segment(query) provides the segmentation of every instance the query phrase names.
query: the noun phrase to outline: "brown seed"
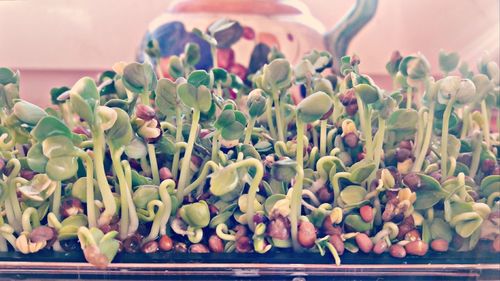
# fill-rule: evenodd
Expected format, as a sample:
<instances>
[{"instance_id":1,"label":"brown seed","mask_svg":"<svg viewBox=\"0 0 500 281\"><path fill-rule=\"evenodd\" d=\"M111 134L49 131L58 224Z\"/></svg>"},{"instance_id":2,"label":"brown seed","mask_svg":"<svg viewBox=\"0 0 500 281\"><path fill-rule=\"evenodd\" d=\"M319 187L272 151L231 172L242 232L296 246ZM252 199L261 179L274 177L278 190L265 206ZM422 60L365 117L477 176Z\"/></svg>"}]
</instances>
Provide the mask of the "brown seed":
<instances>
[{"instance_id":1,"label":"brown seed","mask_svg":"<svg viewBox=\"0 0 500 281\"><path fill-rule=\"evenodd\" d=\"M158 242L157 242L153 240L148 242L143 245L142 244L141 251L144 253L149 254L157 252L159 249L159 247Z\"/></svg>"},{"instance_id":2,"label":"brown seed","mask_svg":"<svg viewBox=\"0 0 500 281\"><path fill-rule=\"evenodd\" d=\"M323 187L318 190L318 199L323 203L331 203L333 199L333 193L329 191L327 187Z\"/></svg>"},{"instance_id":3,"label":"brown seed","mask_svg":"<svg viewBox=\"0 0 500 281\"><path fill-rule=\"evenodd\" d=\"M495 252L498 253L500 252L500 235L497 235L495 239L492 243L492 247Z\"/></svg>"},{"instance_id":4,"label":"brown seed","mask_svg":"<svg viewBox=\"0 0 500 281\"><path fill-rule=\"evenodd\" d=\"M486 174L488 174L492 173L495 168L496 162L495 164L495 160L489 159L485 159L481 164L481 171Z\"/></svg>"},{"instance_id":5,"label":"brown seed","mask_svg":"<svg viewBox=\"0 0 500 281\"><path fill-rule=\"evenodd\" d=\"M236 238L238 238L246 235L247 231L247 228L243 225L236 225L234 228Z\"/></svg>"},{"instance_id":6,"label":"brown seed","mask_svg":"<svg viewBox=\"0 0 500 281\"><path fill-rule=\"evenodd\" d=\"M428 244L423 241L419 240L415 241L413 241L407 244L406 243L405 249L407 253L412 255L423 256L427 253L428 249Z\"/></svg>"},{"instance_id":7,"label":"brown seed","mask_svg":"<svg viewBox=\"0 0 500 281\"><path fill-rule=\"evenodd\" d=\"M250 239L248 237L244 236L240 237L236 240L236 252L241 253L247 253L251 251Z\"/></svg>"},{"instance_id":8,"label":"brown seed","mask_svg":"<svg viewBox=\"0 0 500 281\"><path fill-rule=\"evenodd\" d=\"M165 167L161 167L163 168L160 168L159 173L160 178L163 182L163 180L172 179L173 177L171 172L169 168Z\"/></svg>"},{"instance_id":9,"label":"brown seed","mask_svg":"<svg viewBox=\"0 0 500 281\"><path fill-rule=\"evenodd\" d=\"M349 116L353 116L357 113L358 109L358 105L355 103L351 104L350 104L345 107L346 111L346 112Z\"/></svg>"},{"instance_id":10,"label":"brown seed","mask_svg":"<svg viewBox=\"0 0 500 281\"><path fill-rule=\"evenodd\" d=\"M46 226L40 226L33 229L29 236L30 240L35 243L44 241L48 241L52 239L53 239L56 234L53 228Z\"/></svg>"},{"instance_id":11,"label":"brown seed","mask_svg":"<svg viewBox=\"0 0 500 281\"><path fill-rule=\"evenodd\" d=\"M163 251L169 251L173 249L173 242L171 238L167 235L162 235L159 241L159 248Z\"/></svg>"},{"instance_id":12,"label":"brown seed","mask_svg":"<svg viewBox=\"0 0 500 281\"><path fill-rule=\"evenodd\" d=\"M70 197L63 200L60 207L60 212L62 216L66 218L70 216L84 213L83 206L80 200L76 198Z\"/></svg>"},{"instance_id":13,"label":"brown seed","mask_svg":"<svg viewBox=\"0 0 500 281\"><path fill-rule=\"evenodd\" d=\"M400 245L396 244L394 244L389 248L389 252L392 257L399 258L404 258L406 255L406 251L404 247Z\"/></svg>"},{"instance_id":14,"label":"brown seed","mask_svg":"<svg viewBox=\"0 0 500 281\"><path fill-rule=\"evenodd\" d=\"M224 245L222 241L217 235L213 234L214 235L211 235L208 241L209 246L210 250L211 251L215 253L222 253L224 250Z\"/></svg>"},{"instance_id":15,"label":"brown seed","mask_svg":"<svg viewBox=\"0 0 500 281\"><path fill-rule=\"evenodd\" d=\"M342 240L342 239L339 234L333 234L335 235L330 235L329 242L330 243L332 244L337 251L338 254L341 255L344 253L345 248L344 243Z\"/></svg>"},{"instance_id":16,"label":"brown seed","mask_svg":"<svg viewBox=\"0 0 500 281\"><path fill-rule=\"evenodd\" d=\"M356 235L355 239L358 246L362 252L367 253L371 252L371 251L373 248L373 243L369 237L364 233L360 233Z\"/></svg>"},{"instance_id":17,"label":"brown seed","mask_svg":"<svg viewBox=\"0 0 500 281\"><path fill-rule=\"evenodd\" d=\"M302 221L299 225L298 234L298 241L301 246L305 248L311 248L315 245L315 241L317 237L316 232L316 230L314 226L311 222L306 221Z\"/></svg>"},{"instance_id":18,"label":"brown seed","mask_svg":"<svg viewBox=\"0 0 500 281\"><path fill-rule=\"evenodd\" d=\"M208 248L205 245L201 244L197 243L199 244L194 244L189 247L189 252L192 253L208 253L210 252Z\"/></svg>"},{"instance_id":19,"label":"brown seed","mask_svg":"<svg viewBox=\"0 0 500 281\"><path fill-rule=\"evenodd\" d=\"M351 132L347 134L343 137L344 142L348 147L353 148L357 147L359 142L359 138L358 137L354 132Z\"/></svg>"},{"instance_id":20,"label":"brown seed","mask_svg":"<svg viewBox=\"0 0 500 281\"><path fill-rule=\"evenodd\" d=\"M396 149L396 160L399 162L403 162L408 159L411 155L411 150L409 150L405 148L400 148Z\"/></svg>"},{"instance_id":21,"label":"brown seed","mask_svg":"<svg viewBox=\"0 0 500 281\"><path fill-rule=\"evenodd\" d=\"M412 145L411 141L407 140L406 140L399 142L399 148L403 148L411 151L412 149Z\"/></svg>"},{"instance_id":22,"label":"brown seed","mask_svg":"<svg viewBox=\"0 0 500 281\"><path fill-rule=\"evenodd\" d=\"M403 183L407 186L413 191L414 191L418 190L421 186L421 180L419 176L415 173L408 173L403 179Z\"/></svg>"},{"instance_id":23,"label":"brown seed","mask_svg":"<svg viewBox=\"0 0 500 281\"><path fill-rule=\"evenodd\" d=\"M185 253L187 252L187 248L186 244L181 242L178 242L174 244L174 251L177 253Z\"/></svg>"},{"instance_id":24,"label":"brown seed","mask_svg":"<svg viewBox=\"0 0 500 281\"><path fill-rule=\"evenodd\" d=\"M371 222L373 219L373 209L371 206L367 205L360 207L360 215L362 219L366 222Z\"/></svg>"},{"instance_id":25,"label":"brown seed","mask_svg":"<svg viewBox=\"0 0 500 281\"><path fill-rule=\"evenodd\" d=\"M416 241L421 240L420 234L417 229L413 229L405 234L405 240L410 241Z\"/></svg>"},{"instance_id":26,"label":"brown seed","mask_svg":"<svg viewBox=\"0 0 500 281\"><path fill-rule=\"evenodd\" d=\"M447 240L441 239L436 239L432 241L430 247L431 245L431 249L437 252L445 252L448 250L449 244Z\"/></svg>"},{"instance_id":27,"label":"brown seed","mask_svg":"<svg viewBox=\"0 0 500 281\"><path fill-rule=\"evenodd\" d=\"M155 110L151 107L147 105L142 104L138 104L136 107L136 113L137 117L146 121L152 120L156 115Z\"/></svg>"},{"instance_id":28,"label":"brown seed","mask_svg":"<svg viewBox=\"0 0 500 281\"><path fill-rule=\"evenodd\" d=\"M376 243L375 244L373 248L373 252L376 254L381 254L385 252L388 248L388 246L385 240L383 238Z\"/></svg>"},{"instance_id":29,"label":"brown seed","mask_svg":"<svg viewBox=\"0 0 500 281\"><path fill-rule=\"evenodd\" d=\"M403 224L398 225L398 229L399 229L397 238L400 240L404 239L405 235L410 231L414 229L414 226L411 224L405 223L401 223Z\"/></svg>"},{"instance_id":30,"label":"brown seed","mask_svg":"<svg viewBox=\"0 0 500 281\"><path fill-rule=\"evenodd\" d=\"M139 251L140 247L140 239L138 235L134 235L125 239L122 244L124 249L127 253L136 253Z\"/></svg>"},{"instance_id":31,"label":"brown seed","mask_svg":"<svg viewBox=\"0 0 500 281\"><path fill-rule=\"evenodd\" d=\"M277 239L284 240L288 239L290 235L289 229L287 225L287 219L280 216L277 217L277 218L273 220L269 223L267 231L269 235L270 236Z\"/></svg>"}]
</instances>

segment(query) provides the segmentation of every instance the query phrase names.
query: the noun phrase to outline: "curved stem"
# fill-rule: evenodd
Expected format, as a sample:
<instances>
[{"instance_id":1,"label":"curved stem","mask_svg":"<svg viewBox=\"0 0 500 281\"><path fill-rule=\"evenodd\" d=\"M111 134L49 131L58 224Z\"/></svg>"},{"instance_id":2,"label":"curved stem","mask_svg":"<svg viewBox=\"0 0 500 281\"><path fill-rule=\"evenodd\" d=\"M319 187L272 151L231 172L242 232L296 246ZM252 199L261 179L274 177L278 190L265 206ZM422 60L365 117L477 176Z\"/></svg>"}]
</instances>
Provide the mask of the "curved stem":
<instances>
[{"instance_id":1,"label":"curved stem","mask_svg":"<svg viewBox=\"0 0 500 281\"><path fill-rule=\"evenodd\" d=\"M258 189L263 177L264 173L264 168L262 163L258 160L254 158L248 158L232 164L231 163L231 168L235 169L249 167L254 167L256 170L255 175L252 180L248 191L247 206L247 222L250 229L254 231L255 227L253 219L254 213L254 203Z\"/></svg>"},{"instance_id":2,"label":"curved stem","mask_svg":"<svg viewBox=\"0 0 500 281\"><path fill-rule=\"evenodd\" d=\"M215 171L219 166L215 162L211 161L207 161L199 174L198 178L184 189L184 196L188 195L190 193L204 182L208 176L209 170Z\"/></svg>"},{"instance_id":3,"label":"curved stem","mask_svg":"<svg viewBox=\"0 0 500 281\"><path fill-rule=\"evenodd\" d=\"M251 141L251 137L253 129L255 124L256 118L252 116L251 116L247 125L245 132L244 144L252 144Z\"/></svg>"},{"instance_id":4,"label":"curved stem","mask_svg":"<svg viewBox=\"0 0 500 281\"><path fill-rule=\"evenodd\" d=\"M321 156L325 156L326 155L327 147L326 143L327 133L326 134L327 128L327 120L321 120L320 123L320 154Z\"/></svg>"},{"instance_id":5,"label":"curved stem","mask_svg":"<svg viewBox=\"0 0 500 281\"><path fill-rule=\"evenodd\" d=\"M156 239L158 236L161 224L162 216L165 212L165 206L162 202L157 200L153 200L148 203L148 210L152 209L154 214L154 206L158 206L158 210L154 216L154 218L150 231L149 235L144 239L143 244Z\"/></svg>"},{"instance_id":6,"label":"curved stem","mask_svg":"<svg viewBox=\"0 0 500 281\"><path fill-rule=\"evenodd\" d=\"M412 168L413 172L419 172L421 169L430 144L432 133L433 128L434 116L435 103L431 102L429 110L427 117L426 125L426 129L423 142L418 155Z\"/></svg>"},{"instance_id":7,"label":"curved stem","mask_svg":"<svg viewBox=\"0 0 500 281\"><path fill-rule=\"evenodd\" d=\"M169 189L175 189L175 183L172 179L163 180L159 187L159 193L162 203L163 201L164 208L163 212L161 216L160 225L160 235L166 235L167 233L167 224L171 214L172 210L172 204L170 195L168 192Z\"/></svg>"},{"instance_id":8,"label":"curved stem","mask_svg":"<svg viewBox=\"0 0 500 281\"><path fill-rule=\"evenodd\" d=\"M338 203L338 199L340 192L340 186L339 182L340 178L344 178L349 179L349 178L351 175L351 173L347 172L340 172L335 174L332 180L333 181L332 183L333 187L334 195L333 207L337 207Z\"/></svg>"},{"instance_id":9,"label":"curved stem","mask_svg":"<svg viewBox=\"0 0 500 281\"><path fill-rule=\"evenodd\" d=\"M104 209L98 221L98 223L100 226L109 224L113 216L115 215L117 207L112 193L111 188L108 183L105 172L104 163L104 153L105 143L104 134L101 128L97 126L92 132L94 144L94 149L93 151L97 182L99 189L103 199Z\"/></svg>"},{"instance_id":10,"label":"curved stem","mask_svg":"<svg viewBox=\"0 0 500 281\"><path fill-rule=\"evenodd\" d=\"M156 156L155 148L153 144L147 144L149 158L150 162L150 166L152 171L153 180L153 184L158 185L160 184L160 180L158 166Z\"/></svg>"},{"instance_id":11,"label":"curved stem","mask_svg":"<svg viewBox=\"0 0 500 281\"><path fill-rule=\"evenodd\" d=\"M191 159L193 148L197 134L198 123L200 116L200 111L197 109L193 109L192 122L186 149L184 155L181 170L180 177L178 182L177 191L177 195L176 193L177 198L180 203L183 201L184 193L184 189L186 185L189 173L190 173L190 168Z\"/></svg>"},{"instance_id":12,"label":"curved stem","mask_svg":"<svg viewBox=\"0 0 500 281\"><path fill-rule=\"evenodd\" d=\"M443 119L442 131L441 140L441 173L443 176L443 181L446 180L447 170L448 154L447 147L448 143L449 125L449 121L453 107L454 101L455 103L456 96L453 96L448 103L444 112Z\"/></svg>"},{"instance_id":13,"label":"curved stem","mask_svg":"<svg viewBox=\"0 0 500 281\"><path fill-rule=\"evenodd\" d=\"M22 218L22 225L23 231L31 232L34 226L35 228L39 226L40 226L40 220L39 215L36 209L32 207L28 207L23 213Z\"/></svg>"}]
</instances>

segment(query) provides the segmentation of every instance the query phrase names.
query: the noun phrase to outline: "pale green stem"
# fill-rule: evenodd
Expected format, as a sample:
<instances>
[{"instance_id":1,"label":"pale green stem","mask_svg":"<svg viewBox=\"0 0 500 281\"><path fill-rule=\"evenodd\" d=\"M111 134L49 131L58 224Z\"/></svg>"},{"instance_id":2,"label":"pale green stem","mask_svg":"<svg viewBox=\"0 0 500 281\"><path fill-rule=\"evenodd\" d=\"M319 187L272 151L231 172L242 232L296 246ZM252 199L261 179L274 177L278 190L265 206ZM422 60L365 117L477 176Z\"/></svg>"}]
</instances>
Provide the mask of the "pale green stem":
<instances>
[{"instance_id":1,"label":"pale green stem","mask_svg":"<svg viewBox=\"0 0 500 281\"><path fill-rule=\"evenodd\" d=\"M127 185L127 188L125 196L128 203L129 209L129 219L128 232L128 236L133 235L137 230L139 226L139 221L137 211L134 204L132 196L132 177L131 168L129 162L126 160L122 160L121 163L124 173Z\"/></svg>"},{"instance_id":2,"label":"pale green stem","mask_svg":"<svg viewBox=\"0 0 500 281\"><path fill-rule=\"evenodd\" d=\"M413 148L413 155L419 155L423 142L425 128L426 112L426 107L421 107L418 113L419 119L418 117L417 131L415 139L415 144Z\"/></svg>"},{"instance_id":3,"label":"pale green stem","mask_svg":"<svg viewBox=\"0 0 500 281\"><path fill-rule=\"evenodd\" d=\"M407 88L407 92L406 109L411 109L412 107L412 88L411 86Z\"/></svg>"},{"instance_id":4,"label":"pale green stem","mask_svg":"<svg viewBox=\"0 0 500 281\"><path fill-rule=\"evenodd\" d=\"M476 141L478 142L472 142L475 143L473 150L471 164L469 172L469 176L472 178L475 178L477 172L479 167L480 162L481 150L482 148L481 141Z\"/></svg>"},{"instance_id":5,"label":"pale green stem","mask_svg":"<svg viewBox=\"0 0 500 281\"><path fill-rule=\"evenodd\" d=\"M104 163L104 151L105 143L103 131L100 127L96 126L97 127L93 130L94 146L94 161L96 173L97 183L101 194L103 199L104 208L103 212L98 220L98 224L101 226L109 224L112 218L116 213L117 206L112 193L111 188L108 183L105 172Z\"/></svg>"},{"instance_id":6,"label":"pale green stem","mask_svg":"<svg viewBox=\"0 0 500 281\"><path fill-rule=\"evenodd\" d=\"M292 192L290 206L291 211L290 216L290 221L291 235L294 251L300 251L301 247L298 241L298 228L299 220L301 213L302 201L301 203L302 197L303 186L304 174L303 167L298 164L296 170L297 174L296 179Z\"/></svg>"},{"instance_id":7,"label":"pale green stem","mask_svg":"<svg viewBox=\"0 0 500 281\"><path fill-rule=\"evenodd\" d=\"M253 166L256 170L255 176L253 178L250 185L248 192L247 221L248 225L251 230L254 231L255 227L253 220L254 212L254 203L258 189L259 189L259 185L262 180L264 174L264 170L263 165L260 161L254 158L248 158L232 164L231 165L232 169L244 168Z\"/></svg>"},{"instance_id":8,"label":"pale green stem","mask_svg":"<svg viewBox=\"0 0 500 281\"><path fill-rule=\"evenodd\" d=\"M131 206L128 205L127 195L128 187L127 181L122 167L120 157L122 153L123 149L118 149L116 150L112 147L110 147L111 153L112 163L115 174L118 179L119 188L120 192L120 199L121 207L120 205L121 215L120 222L119 235L120 239L124 239L128 237L129 217L129 208L135 208L133 205Z\"/></svg>"},{"instance_id":9,"label":"pale green stem","mask_svg":"<svg viewBox=\"0 0 500 281\"><path fill-rule=\"evenodd\" d=\"M158 236L158 235L160 228L162 216L165 212L165 208L164 203L158 200L153 200L148 203L148 209L150 209L149 205L151 204L152 205L153 204L158 207L158 209L154 217L153 223L152 223L149 235L145 238L142 244L144 244L150 241L155 240ZM152 206L151 209L154 209L154 206Z\"/></svg>"},{"instance_id":10,"label":"pale green stem","mask_svg":"<svg viewBox=\"0 0 500 281\"><path fill-rule=\"evenodd\" d=\"M61 191L62 193L61 187L61 183L60 181L56 181L56 186L55 190L53 194L52 207L52 212L57 216L55 217L60 218L60 214L61 198Z\"/></svg>"},{"instance_id":11,"label":"pale green stem","mask_svg":"<svg viewBox=\"0 0 500 281\"><path fill-rule=\"evenodd\" d=\"M167 233L167 224L171 214L172 208L172 204L170 195L168 191L170 189L175 189L175 183L172 179L163 180L159 187L159 193L161 200L165 206L164 211L161 217L160 224L160 235L166 235Z\"/></svg>"},{"instance_id":12,"label":"pale green stem","mask_svg":"<svg viewBox=\"0 0 500 281\"><path fill-rule=\"evenodd\" d=\"M281 114L281 110L280 106L279 95L278 94L273 92L273 96L275 112L277 126L278 134L278 140L285 141L282 117Z\"/></svg>"},{"instance_id":13,"label":"pale green stem","mask_svg":"<svg viewBox=\"0 0 500 281\"><path fill-rule=\"evenodd\" d=\"M207 161L199 174L198 178L184 189L184 196L188 195L191 192L203 183L206 179L210 170L214 171L219 168L218 167L217 163L213 161Z\"/></svg>"},{"instance_id":14,"label":"pale green stem","mask_svg":"<svg viewBox=\"0 0 500 281\"><path fill-rule=\"evenodd\" d=\"M197 109L193 109L192 120L189 136L187 144L187 147L185 151L181 169L180 177L178 183L176 196L179 202L183 202L184 189L187 183L188 176L190 172L190 167L191 159L193 148L197 135L198 124L200 116L200 111Z\"/></svg>"},{"instance_id":15,"label":"pale green stem","mask_svg":"<svg viewBox=\"0 0 500 281\"><path fill-rule=\"evenodd\" d=\"M443 123L441 141L441 173L443 176L443 182L446 178L447 173L448 151L447 152L448 139L449 121L453 107L454 101L455 103L456 96L454 95L449 101L444 112L443 119Z\"/></svg>"},{"instance_id":16,"label":"pale green stem","mask_svg":"<svg viewBox=\"0 0 500 281\"><path fill-rule=\"evenodd\" d=\"M415 161L413 168L412 167L413 172L419 172L421 169L430 144L432 133L433 128L434 116L435 103L432 102L430 105L429 111L427 116L426 129L423 142L419 153Z\"/></svg>"},{"instance_id":17,"label":"pale green stem","mask_svg":"<svg viewBox=\"0 0 500 281\"><path fill-rule=\"evenodd\" d=\"M251 141L251 137L253 129L255 124L256 118L252 116L251 116L247 125L245 132L244 144L252 144Z\"/></svg>"},{"instance_id":18,"label":"pale green stem","mask_svg":"<svg viewBox=\"0 0 500 281\"><path fill-rule=\"evenodd\" d=\"M322 156L322 157L326 155L327 147L326 139L327 137L327 120L321 120L320 123L320 156Z\"/></svg>"},{"instance_id":19,"label":"pale green stem","mask_svg":"<svg viewBox=\"0 0 500 281\"><path fill-rule=\"evenodd\" d=\"M141 156L140 163L142 171L145 176L150 176L152 174L152 170L149 164L149 162L146 156L143 156L142 158Z\"/></svg>"},{"instance_id":20,"label":"pale green stem","mask_svg":"<svg viewBox=\"0 0 500 281\"><path fill-rule=\"evenodd\" d=\"M311 127L311 132L313 144L313 147L319 147L318 139L319 139L318 133L316 129L316 124L313 123Z\"/></svg>"},{"instance_id":21,"label":"pale green stem","mask_svg":"<svg viewBox=\"0 0 500 281\"><path fill-rule=\"evenodd\" d=\"M469 106L465 106L463 113L462 120L463 118L463 123L461 131L460 139L464 139L467 137L470 124L470 108Z\"/></svg>"},{"instance_id":22,"label":"pale green stem","mask_svg":"<svg viewBox=\"0 0 500 281\"><path fill-rule=\"evenodd\" d=\"M447 176L449 177L453 176L454 173L456 168L456 158L454 157L449 157L450 162L450 166Z\"/></svg>"},{"instance_id":23,"label":"pale green stem","mask_svg":"<svg viewBox=\"0 0 500 281\"><path fill-rule=\"evenodd\" d=\"M140 97L141 99L142 104L147 105L149 106L150 104L150 93L148 92L143 92Z\"/></svg>"},{"instance_id":24,"label":"pale green stem","mask_svg":"<svg viewBox=\"0 0 500 281\"><path fill-rule=\"evenodd\" d=\"M217 68L218 66L217 50L215 45L210 44L211 47L210 48L211 53L212 57L213 68Z\"/></svg>"},{"instance_id":25,"label":"pale green stem","mask_svg":"<svg viewBox=\"0 0 500 281\"><path fill-rule=\"evenodd\" d=\"M176 132L176 143L181 142L183 141L182 128L182 120L181 113L180 109L176 107L176 123L177 127ZM174 180L177 180L178 173L178 169L180 157L180 150L174 154L174 156L172 166L172 175Z\"/></svg>"},{"instance_id":26,"label":"pale green stem","mask_svg":"<svg viewBox=\"0 0 500 281\"><path fill-rule=\"evenodd\" d=\"M22 218L22 225L23 231L31 232L33 228L40 226L40 219L38 213L36 209L32 207L28 207L23 213Z\"/></svg>"},{"instance_id":27,"label":"pale green stem","mask_svg":"<svg viewBox=\"0 0 500 281\"><path fill-rule=\"evenodd\" d=\"M484 120L484 124L483 128L484 134L484 139L489 150L490 146L490 119L488 109L486 103L486 102L483 98L483 100L481 103L481 110Z\"/></svg>"},{"instance_id":28,"label":"pale green stem","mask_svg":"<svg viewBox=\"0 0 500 281\"><path fill-rule=\"evenodd\" d=\"M273 102L271 98L268 98L266 101L266 114L269 131L270 134L273 139L276 139L276 130L274 126L273 120L272 109L272 102Z\"/></svg>"},{"instance_id":29,"label":"pale green stem","mask_svg":"<svg viewBox=\"0 0 500 281\"><path fill-rule=\"evenodd\" d=\"M148 152L153 179L153 184L158 185L160 184L160 180L158 167L155 149L154 144L147 144Z\"/></svg>"},{"instance_id":30,"label":"pale green stem","mask_svg":"<svg viewBox=\"0 0 500 281\"><path fill-rule=\"evenodd\" d=\"M219 149L219 148L220 131L216 130L213 136L212 141L212 145L211 160L215 162L218 162L217 158Z\"/></svg>"},{"instance_id":31,"label":"pale green stem","mask_svg":"<svg viewBox=\"0 0 500 281\"><path fill-rule=\"evenodd\" d=\"M87 214L89 225L89 227L96 227L98 226L97 222L95 205L94 192L93 171L94 173L93 163L91 157L87 153L82 150L77 150L77 156L81 158L85 162L86 170L86 184Z\"/></svg>"},{"instance_id":32,"label":"pale green stem","mask_svg":"<svg viewBox=\"0 0 500 281\"><path fill-rule=\"evenodd\" d=\"M304 160L303 161L304 151L304 126L303 122L298 119L296 120L297 134L297 140L296 155L296 159L297 163L301 169L303 168L303 164Z\"/></svg>"},{"instance_id":33,"label":"pale green stem","mask_svg":"<svg viewBox=\"0 0 500 281\"><path fill-rule=\"evenodd\" d=\"M371 160L372 158L372 154L373 150L372 146L371 129L371 119L369 116L368 109L364 104L358 94L356 94L356 97L358 106L358 110L361 128L362 128L365 139L366 155L365 159Z\"/></svg>"},{"instance_id":34,"label":"pale green stem","mask_svg":"<svg viewBox=\"0 0 500 281\"><path fill-rule=\"evenodd\" d=\"M374 155L374 160L376 167L376 169L378 169L381 161L381 155L383 151L383 143L385 131L386 124L386 120L380 117L378 119L378 130L375 136L375 146L376 144Z\"/></svg>"},{"instance_id":35,"label":"pale green stem","mask_svg":"<svg viewBox=\"0 0 500 281\"><path fill-rule=\"evenodd\" d=\"M11 202L11 200L7 199L6 199L4 203L6 215L7 219L9 223L17 233L21 233L22 229L22 227L20 224L21 220L16 218L15 215Z\"/></svg>"}]
</instances>

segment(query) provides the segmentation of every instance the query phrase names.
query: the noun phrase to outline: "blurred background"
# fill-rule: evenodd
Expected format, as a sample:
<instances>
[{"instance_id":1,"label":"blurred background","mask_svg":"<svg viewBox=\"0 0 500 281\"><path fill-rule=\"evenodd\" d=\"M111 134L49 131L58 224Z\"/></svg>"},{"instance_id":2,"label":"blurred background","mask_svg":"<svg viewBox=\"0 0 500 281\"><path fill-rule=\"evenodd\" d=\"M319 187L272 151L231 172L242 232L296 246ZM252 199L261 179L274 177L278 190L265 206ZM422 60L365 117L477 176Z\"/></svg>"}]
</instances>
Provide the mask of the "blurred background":
<instances>
[{"instance_id":1,"label":"blurred background","mask_svg":"<svg viewBox=\"0 0 500 281\"><path fill-rule=\"evenodd\" d=\"M147 30L158 24L158 16L161 24L171 16L177 19L174 14L165 14L169 6L187 2L197 5L207 1L141 0L109 0L105 1L91 0L62 0L0 1L0 65L21 70L21 97L41 105L49 105L48 94L51 88L65 85L70 86L80 77L85 75L94 76L119 61L134 61L142 39ZM437 61L439 50L456 51L475 71L475 64L485 51L494 59L499 60L500 29L499 0L380 0L373 17L354 37L348 46L347 54L358 54L361 59L361 70L383 84L390 80L384 67L394 50L399 50L403 56L420 51L429 59L434 71L438 72ZM271 21L281 22L294 21L322 34L336 25L355 3L355 0L304 0L291 2L306 16L296 18L275 14L265 6L255 5L253 13L262 13ZM307 42L319 39L308 39L308 30L304 31L295 25L288 26L290 33L299 33L302 46L308 46ZM190 17L183 17L188 31L201 17L191 13ZM226 8L241 4L240 0L214 1ZM295 51L303 54L310 51L299 45ZM314 43L322 48L322 40ZM274 25L267 23L267 28L272 29ZM214 19L225 14L214 14ZM198 28L205 29L207 24ZM290 2L266 0L272 2Z\"/></svg>"}]
</instances>

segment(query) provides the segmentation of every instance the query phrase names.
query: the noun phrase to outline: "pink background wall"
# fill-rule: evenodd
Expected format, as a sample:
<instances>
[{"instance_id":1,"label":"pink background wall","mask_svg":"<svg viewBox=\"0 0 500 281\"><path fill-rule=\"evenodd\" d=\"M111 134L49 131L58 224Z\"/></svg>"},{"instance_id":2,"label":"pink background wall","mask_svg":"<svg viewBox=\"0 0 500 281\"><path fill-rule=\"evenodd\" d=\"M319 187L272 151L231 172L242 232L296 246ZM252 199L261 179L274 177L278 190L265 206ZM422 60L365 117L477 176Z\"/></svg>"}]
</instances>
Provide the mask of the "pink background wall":
<instances>
[{"instance_id":1,"label":"pink background wall","mask_svg":"<svg viewBox=\"0 0 500 281\"><path fill-rule=\"evenodd\" d=\"M33 102L44 105L48 104L48 92L51 87L73 84L78 78L84 75L93 76L120 60L129 61L133 60L136 47L150 21L165 10L171 0L109 0L105 1L91 0L39 0L35 1L0 1L0 65L21 69L21 96ZM384 66L392 51L398 49L404 54L422 51L437 71L437 55L440 49L458 51L464 60L474 65L484 51L488 51L498 61L500 36L499 0L380 0L377 15L359 34L352 42L349 52L356 53L361 57L363 71L386 80ZM304 0L313 14L328 28L332 27L353 4L355 0Z\"/></svg>"}]
</instances>

